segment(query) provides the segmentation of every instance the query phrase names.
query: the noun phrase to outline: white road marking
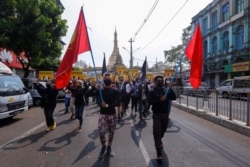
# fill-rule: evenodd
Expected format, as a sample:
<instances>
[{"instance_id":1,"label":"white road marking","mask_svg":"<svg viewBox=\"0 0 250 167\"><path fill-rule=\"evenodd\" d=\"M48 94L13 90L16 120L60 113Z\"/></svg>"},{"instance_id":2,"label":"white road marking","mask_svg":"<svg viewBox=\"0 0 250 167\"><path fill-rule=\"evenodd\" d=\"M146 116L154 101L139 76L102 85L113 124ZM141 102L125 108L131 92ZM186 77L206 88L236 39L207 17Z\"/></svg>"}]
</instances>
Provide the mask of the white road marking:
<instances>
[{"instance_id":1,"label":"white road marking","mask_svg":"<svg viewBox=\"0 0 250 167\"><path fill-rule=\"evenodd\" d=\"M152 163L148 153L139 134L139 132L134 128L134 124L133 120L130 120L130 124L133 131L136 135L136 139L143 156L146 163L147 167L153 167L154 165Z\"/></svg>"}]
</instances>

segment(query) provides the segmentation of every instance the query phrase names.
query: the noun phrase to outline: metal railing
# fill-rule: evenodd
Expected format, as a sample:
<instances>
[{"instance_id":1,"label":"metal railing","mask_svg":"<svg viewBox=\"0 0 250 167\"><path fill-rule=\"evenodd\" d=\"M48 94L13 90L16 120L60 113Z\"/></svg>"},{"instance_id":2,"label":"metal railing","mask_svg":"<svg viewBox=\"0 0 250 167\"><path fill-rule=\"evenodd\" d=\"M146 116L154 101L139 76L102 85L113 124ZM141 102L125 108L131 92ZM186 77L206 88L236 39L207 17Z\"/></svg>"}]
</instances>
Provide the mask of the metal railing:
<instances>
[{"instance_id":1,"label":"metal railing","mask_svg":"<svg viewBox=\"0 0 250 167\"><path fill-rule=\"evenodd\" d=\"M216 90L209 90L206 92L201 96L196 95L192 96L191 96L187 94L184 95L181 90L181 89L176 88L175 90L177 94L178 99L176 100L176 104L177 103L191 107L195 108L197 110L205 110L206 112L210 112L215 113L216 116L223 116L229 119L230 120L236 120L246 124L246 126L250 126L250 92L247 97L241 98L242 97L237 97L237 98L230 95L229 98L224 98L218 94Z\"/></svg>"}]
</instances>

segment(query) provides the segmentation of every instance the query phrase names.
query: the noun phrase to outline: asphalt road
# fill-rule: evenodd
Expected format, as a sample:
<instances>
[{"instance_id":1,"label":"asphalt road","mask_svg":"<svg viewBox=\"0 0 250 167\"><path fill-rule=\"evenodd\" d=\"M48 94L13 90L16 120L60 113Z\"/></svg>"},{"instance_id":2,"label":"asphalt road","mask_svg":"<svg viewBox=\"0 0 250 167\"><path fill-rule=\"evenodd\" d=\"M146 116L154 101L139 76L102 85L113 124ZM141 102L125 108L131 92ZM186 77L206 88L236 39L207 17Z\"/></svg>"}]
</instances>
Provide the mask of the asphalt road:
<instances>
[{"instance_id":1,"label":"asphalt road","mask_svg":"<svg viewBox=\"0 0 250 167\"><path fill-rule=\"evenodd\" d=\"M155 166L184 167L202 167L221 166L234 167L238 166L243 167L250 167L250 162L249 158L250 152L250 138L195 116L173 107L170 115L171 121L163 139L164 149L164 160L160 166L155 159L156 155L152 133L152 120L150 114L143 122L139 122L138 116L134 117L130 117L130 110L117 126L113 143L113 150L116 154L115 157L107 157L103 160L98 160L98 155L101 148L97 127L99 111L96 105L92 103L84 108L84 116L83 131L79 133L75 132L78 125L78 120L70 120L70 114L64 114L64 104L59 102L54 113L57 124L57 128L53 131L49 132L45 132L46 126L43 111L38 107L33 107L28 111L18 115L12 119L4 120L0 120L0 167L54 167L58 166L63 167L71 166L92 167L151 167Z\"/></svg>"}]
</instances>

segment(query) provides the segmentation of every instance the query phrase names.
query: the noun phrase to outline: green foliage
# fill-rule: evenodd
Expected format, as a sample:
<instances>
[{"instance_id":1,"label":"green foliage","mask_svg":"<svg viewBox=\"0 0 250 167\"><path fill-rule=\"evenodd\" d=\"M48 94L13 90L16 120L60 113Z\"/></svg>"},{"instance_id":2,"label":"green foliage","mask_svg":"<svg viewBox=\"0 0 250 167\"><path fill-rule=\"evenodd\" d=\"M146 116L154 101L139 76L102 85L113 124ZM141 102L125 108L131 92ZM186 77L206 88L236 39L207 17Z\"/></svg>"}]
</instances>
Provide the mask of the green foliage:
<instances>
[{"instance_id":1,"label":"green foliage","mask_svg":"<svg viewBox=\"0 0 250 167\"><path fill-rule=\"evenodd\" d=\"M182 53L184 53L184 50L190 39L191 35L191 26L190 24L187 28L183 29L182 38L182 44L180 44L176 46L172 46L171 49L167 50L164 51L165 61L165 63L177 64L179 60ZM187 63L187 59L185 59L184 58L183 63Z\"/></svg>"},{"instance_id":2,"label":"green foliage","mask_svg":"<svg viewBox=\"0 0 250 167\"><path fill-rule=\"evenodd\" d=\"M22 63L25 74L24 78L28 76L29 66L39 70L43 68L44 71L46 67L49 69L54 68L58 65L61 52L62 48L61 39L62 36L65 36L67 29L66 20L61 19L61 15L63 11L62 7L57 4L55 0L2 0L0 6L0 12L1 16L0 23L1 26L0 31L0 46L8 49L14 51ZM26 57L27 61L24 62L20 56L21 52L25 52Z\"/></svg>"}]
</instances>

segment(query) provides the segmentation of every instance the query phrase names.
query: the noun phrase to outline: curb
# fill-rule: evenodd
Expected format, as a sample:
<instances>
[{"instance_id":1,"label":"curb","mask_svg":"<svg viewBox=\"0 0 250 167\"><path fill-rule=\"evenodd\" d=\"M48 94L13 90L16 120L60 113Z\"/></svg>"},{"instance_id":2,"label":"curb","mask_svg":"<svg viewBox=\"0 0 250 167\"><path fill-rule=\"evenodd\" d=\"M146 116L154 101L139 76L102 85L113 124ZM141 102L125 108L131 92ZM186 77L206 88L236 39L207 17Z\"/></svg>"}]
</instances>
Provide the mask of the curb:
<instances>
[{"instance_id":1,"label":"curb","mask_svg":"<svg viewBox=\"0 0 250 167\"><path fill-rule=\"evenodd\" d=\"M239 133L246 136L250 137L250 126L246 126L243 122L232 120L228 120L228 118L221 116L217 116L213 113L211 112L207 112L204 110L196 110L194 107L190 106L182 105L175 102L173 102L172 105L173 106L184 111L212 122L222 126Z\"/></svg>"}]
</instances>

